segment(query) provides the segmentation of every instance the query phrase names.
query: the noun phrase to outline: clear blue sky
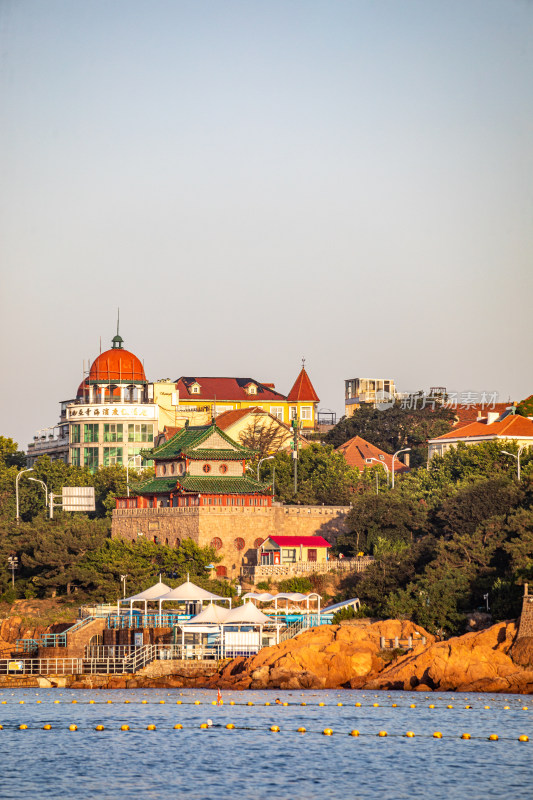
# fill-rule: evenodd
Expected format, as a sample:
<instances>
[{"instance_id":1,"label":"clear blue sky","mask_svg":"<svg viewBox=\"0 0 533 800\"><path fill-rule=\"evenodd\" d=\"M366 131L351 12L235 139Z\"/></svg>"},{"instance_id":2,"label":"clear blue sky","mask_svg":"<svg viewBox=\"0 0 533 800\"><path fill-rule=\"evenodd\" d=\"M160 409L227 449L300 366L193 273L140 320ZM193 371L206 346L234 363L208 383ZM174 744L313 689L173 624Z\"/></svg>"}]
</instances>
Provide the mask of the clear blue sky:
<instances>
[{"instance_id":1,"label":"clear blue sky","mask_svg":"<svg viewBox=\"0 0 533 800\"><path fill-rule=\"evenodd\" d=\"M194 374L251 376L288 392L304 356L322 406L342 411L345 377L393 377L404 392L441 384L455 391L498 391L502 399L521 399L533 391L531 356L533 173L533 4L526 0L283 0L258 1L104 0L3 0L0 7L0 200L2 431L25 446L38 428L57 422L58 402L75 394L84 361L95 356L114 334L117 305L126 346L144 359L148 379Z\"/></svg>"}]
</instances>

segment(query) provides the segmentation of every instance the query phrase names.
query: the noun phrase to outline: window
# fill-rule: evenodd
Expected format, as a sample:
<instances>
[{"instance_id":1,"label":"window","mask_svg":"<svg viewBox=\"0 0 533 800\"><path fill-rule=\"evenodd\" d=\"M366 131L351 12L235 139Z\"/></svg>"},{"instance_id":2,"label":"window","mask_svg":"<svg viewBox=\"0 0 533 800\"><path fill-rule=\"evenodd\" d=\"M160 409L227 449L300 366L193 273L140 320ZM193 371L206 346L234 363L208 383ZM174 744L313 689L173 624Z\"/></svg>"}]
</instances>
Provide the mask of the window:
<instances>
[{"instance_id":1,"label":"window","mask_svg":"<svg viewBox=\"0 0 533 800\"><path fill-rule=\"evenodd\" d=\"M301 419L304 420L311 420L312 418L312 407L310 406L305 406L301 407Z\"/></svg>"},{"instance_id":2,"label":"window","mask_svg":"<svg viewBox=\"0 0 533 800\"><path fill-rule=\"evenodd\" d=\"M291 421L295 419L297 419L297 407L295 406L291 406L289 410L289 417Z\"/></svg>"},{"instance_id":3,"label":"window","mask_svg":"<svg viewBox=\"0 0 533 800\"><path fill-rule=\"evenodd\" d=\"M223 578L227 577L227 567L221 565L217 565L219 566L216 566L216 574L217 578Z\"/></svg>"},{"instance_id":4,"label":"window","mask_svg":"<svg viewBox=\"0 0 533 800\"><path fill-rule=\"evenodd\" d=\"M211 470L211 466L208 464L204 464L202 468L204 473L209 473Z\"/></svg>"},{"instance_id":5,"label":"window","mask_svg":"<svg viewBox=\"0 0 533 800\"><path fill-rule=\"evenodd\" d=\"M84 443L91 443L98 442L98 424L85 423L84 426Z\"/></svg>"},{"instance_id":6,"label":"window","mask_svg":"<svg viewBox=\"0 0 533 800\"><path fill-rule=\"evenodd\" d=\"M160 468L160 473L163 475L165 475L167 470L166 465L162 465Z\"/></svg>"},{"instance_id":7,"label":"window","mask_svg":"<svg viewBox=\"0 0 533 800\"><path fill-rule=\"evenodd\" d=\"M114 423L104 423L104 434L103 438L104 442L123 442L123 425Z\"/></svg>"},{"instance_id":8,"label":"window","mask_svg":"<svg viewBox=\"0 0 533 800\"><path fill-rule=\"evenodd\" d=\"M215 537L211 540L210 545L210 547L217 551L221 549L223 545L222 541L219 537Z\"/></svg>"},{"instance_id":9,"label":"window","mask_svg":"<svg viewBox=\"0 0 533 800\"><path fill-rule=\"evenodd\" d=\"M234 540L234 546L237 551L242 551L245 547L245 541L243 538L239 537Z\"/></svg>"},{"instance_id":10,"label":"window","mask_svg":"<svg viewBox=\"0 0 533 800\"><path fill-rule=\"evenodd\" d=\"M152 425L144 424L133 424L128 424L128 442L153 442L153 429Z\"/></svg>"},{"instance_id":11,"label":"window","mask_svg":"<svg viewBox=\"0 0 533 800\"><path fill-rule=\"evenodd\" d=\"M106 466L122 465L123 461L123 449L120 447L103 447L103 465Z\"/></svg>"},{"instance_id":12,"label":"window","mask_svg":"<svg viewBox=\"0 0 533 800\"><path fill-rule=\"evenodd\" d=\"M292 548L288 549L283 549L282 552L282 557L283 561L288 561L295 562L296 560L296 550L295 548Z\"/></svg>"},{"instance_id":13,"label":"window","mask_svg":"<svg viewBox=\"0 0 533 800\"><path fill-rule=\"evenodd\" d=\"M92 471L98 469L98 447L84 448L84 466L88 468Z\"/></svg>"},{"instance_id":14,"label":"window","mask_svg":"<svg viewBox=\"0 0 533 800\"><path fill-rule=\"evenodd\" d=\"M279 406L274 406L276 407L270 407L270 414L278 419L278 420L283 421L283 407Z\"/></svg>"},{"instance_id":15,"label":"window","mask_svg":"<svg viewBox=\"0 0 533 800\"><path fill-rule=\"evenodd\" d=\"M70 461L72 466L80 467L80 448L72 448L70 451Z\"/></svg>"},{"instance_id":16,"label":"window","mask_svg":"<svg viewBox=\"0 0 533 800\"><path fill-rule=\"evenodd\" d=\"M227 465L225 464L221 464L219 467L219 472L220 474L224 474L227 473L228 469Z\"/></svg>"},{"instance_id":17,"label":"window","mask_svg":"<svg viewBox=\"0 0 533 800\"><path fill-rule=\"evenodd\" d=\"M80 430L81 426L78 424L73 424L75 425L70 425L70 429L71 441L73 443L80 443Z\"/></svg>"}]
</instances>

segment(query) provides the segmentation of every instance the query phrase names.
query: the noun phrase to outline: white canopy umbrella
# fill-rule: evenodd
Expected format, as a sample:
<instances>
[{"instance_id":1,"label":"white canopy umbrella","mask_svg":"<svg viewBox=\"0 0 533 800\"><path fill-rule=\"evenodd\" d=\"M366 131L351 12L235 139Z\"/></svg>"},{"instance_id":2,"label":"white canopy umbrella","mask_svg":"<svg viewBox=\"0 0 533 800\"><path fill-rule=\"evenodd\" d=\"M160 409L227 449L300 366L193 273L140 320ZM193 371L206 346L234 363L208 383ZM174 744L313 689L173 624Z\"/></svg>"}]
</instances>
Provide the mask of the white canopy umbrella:
<instances>
[{"instance_id":1,"label":"white canopy umbrella","mask_svg":"<svg viewBox=\"0 0 533 800\"><path fill-rule=\"evenodd\" d=\"M231 608L231 598L223 597L208 591L194 584L188 579L184 583L162 595L158 597L160 613L161 615L161 606L163 602L169 602L173 601L182 602L200 602L202 605L204 601L212 602L216 600L228 602Z\"/></svg>"},{"instance_id":2,"label":"white canopy umbrella","mask_svg":"<svg viewBox=\"0 0 533 800\"><path fill-rule=\"evenodd\" d=\"M160 576L159 582L139 593L126 598L118 599L117 610L120 614L120 603L129 603L130 607L130 613L133 611L133 602L144 602L145 610L145 615L147 612L147 601L157 601L160 596L164 595L170 591L170 587L163 583Z\"/></svg>"},{"instance_id":3,"label":"white canopy umbrella","mask_svg":"<svg viewBox=\"0 0 533 800\"><path fill-rule=\"evenodd\" d=\"M269 617L262 612L250 602L246 602L241 606L235 607L229 611L223 623L224 625L235 624L254 624L263 625L270 622Z\"/></svg>"},{"instance_id":4,"label":"white canopy umbrella","mask_svg":"<svg viewBox=\"0 0 533 800\"><path fill-rule=\"evenodd\" d=\"M210 604L198 614L189 620L186 621L182 624L188 626L212 624L213 625L219 625L224 622L230 612L230 610L214 604Z\"/></svg>"}]
</instances>

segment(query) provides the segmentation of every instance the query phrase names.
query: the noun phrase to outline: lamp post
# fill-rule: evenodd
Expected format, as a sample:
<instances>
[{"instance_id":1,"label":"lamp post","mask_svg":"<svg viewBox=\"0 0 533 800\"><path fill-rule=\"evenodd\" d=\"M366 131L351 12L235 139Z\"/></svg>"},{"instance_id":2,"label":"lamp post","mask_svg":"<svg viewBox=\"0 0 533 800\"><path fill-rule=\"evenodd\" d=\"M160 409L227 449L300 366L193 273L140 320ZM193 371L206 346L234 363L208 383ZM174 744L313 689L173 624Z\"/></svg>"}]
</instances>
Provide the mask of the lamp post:
<instances>
[{"instance_id":1,"label":"lamp post","mask_svg":"<svg viewBox=\"0 0 533 800\"><path fill-rule=\"evenodd\" d=\"M379 459L374 457L370 457L369 460L374 461L375 461L382 466L383 466L386 471L387 477L387 486L389 486L389 469L387 465L382 461Z\"/></svg>"},{"instance_id":2,"label":"lamp post","mask_svg":"<svg viewBox=\"0 0 533 800\"><path fill-rule=\"evenodd\" d=\"M127 486L127 497L131 496L130 495L129 482L129 465L130 461L134 461L135 460L137 456L135 455L127 458L126 466L126 470L127 476L126 474Z\"/></svg>"},{"instance_id":3,"label":"lamp post","mask_svg":"<svg viewBox=\"0 0 533 800\"><path fill-rule=\"evenodd\" d=\"M410 451L412 449L410 448L404 448L397 451L393 454L392 461L392 488L394 488L395 484L395 460L397 456L401 453Z\"/></svg>"},{"instance_id":4,"label":"lamp post","mask_svg":"<svg viewBox=\"0 0 533 800\"><path fill-rule=\"evenodd\" d=\"M12 587L13 589L15 585L14 580L14 574L16 569L17 571L19 564L17 556L9 556L8 559L8 566L10 570L11 568L12 574Z\"/></svg>"},{"instance_id":5,"label":"lamp post","mask_svg":"<svg viewBox=\"0 0 533 800\"><path fill-rule=\"evenodd\" d=\"M32 477L29 477L28 480L39 483L43 488L45 492L45 507L48 507L48 491L47 486L45 482L39 479L36 479Z\"/></svg>"},{"instance_id":6,"label":"lamp post","mask_svg":"<svg viewBox=\"0 0 533 800\"><path fill-rule=\"evenodd\" d=\"M19 507L19 481L22 475L30 471L33 471L33 468L27 468L29 469L22 470L17 473L16 479L15 484L16 482L16 520L18 525L20 520Z\"/></svg>"},{"instance_id":7,"label":"lamp post","mask_svg":"<svg viewBox=\"0 0 533 800\"><path fill-rule=\"evenodd\" d=\"M263 458L259 460L257 467L257 481L259 481L259 470L261 463L267 460L271 460L275 457L271 455Z\"/></svg>"},{"instance_id":8,"label":"lamp post","mask_svg":"<svg viewBox=\"0 0 533 800\"><path fill-rule=\"evenodd\" d=\"M501 451L501 453L512 457L517 460L517 480L520 481L521 479L521 466L520 461L521 455L526 446L524 443L523 445L519 446L517 455L506 451Z\"/></svg>"},{"instance_id":9,"label":"lamp post","mask_svg":"<svg viewBox=\"0 0 533 800\"><path fill-rule=\"evenodd\" d=\"M127 597L126 596L126 580L128 576L127 574L121 574L120 577L120 579L123 585L123 598Z\"/></svg>"}]
</instances>

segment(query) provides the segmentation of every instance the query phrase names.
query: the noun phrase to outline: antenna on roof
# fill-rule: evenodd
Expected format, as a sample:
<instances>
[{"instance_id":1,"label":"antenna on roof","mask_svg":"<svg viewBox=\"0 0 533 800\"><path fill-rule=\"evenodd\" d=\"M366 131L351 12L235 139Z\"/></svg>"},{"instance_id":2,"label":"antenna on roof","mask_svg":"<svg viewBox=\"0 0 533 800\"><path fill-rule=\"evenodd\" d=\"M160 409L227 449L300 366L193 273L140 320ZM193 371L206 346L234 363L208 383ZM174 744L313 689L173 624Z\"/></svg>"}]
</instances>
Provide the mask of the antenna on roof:
<instances>
[{"instance_id":1,"label":"antenna on roof","mask_svg":"<svg viewBox=\"0 0 533 800\"><path fill-rule=\"evenodd\" d=\"M119 334L119 320L120 310L121 309L117 308L117 337Z\"/></svg>"},{"instance_id":2,"label":"antenna on roof","mask_svg":"<svg viewBox=\"0 0 533 800\"><path fill-rule=\"evenodd\" d=\"M102 340L100 335L100 355L102 352Z\"/></svg>"},{"instance_id":3,"label":"antenna on roof","mask_svg":"<svg viewBox=\"0 0 533 800\"><path fill-rule=\"evenodd\" d=\"M302 369L305 369L305 361L306 361L305 357L302 357Z\"/></svg>"}]
</instances>

